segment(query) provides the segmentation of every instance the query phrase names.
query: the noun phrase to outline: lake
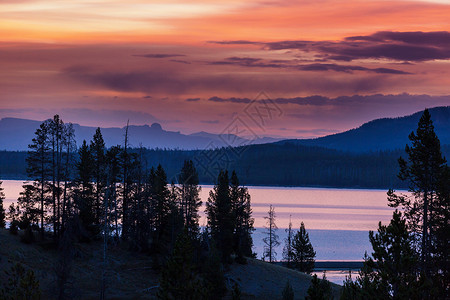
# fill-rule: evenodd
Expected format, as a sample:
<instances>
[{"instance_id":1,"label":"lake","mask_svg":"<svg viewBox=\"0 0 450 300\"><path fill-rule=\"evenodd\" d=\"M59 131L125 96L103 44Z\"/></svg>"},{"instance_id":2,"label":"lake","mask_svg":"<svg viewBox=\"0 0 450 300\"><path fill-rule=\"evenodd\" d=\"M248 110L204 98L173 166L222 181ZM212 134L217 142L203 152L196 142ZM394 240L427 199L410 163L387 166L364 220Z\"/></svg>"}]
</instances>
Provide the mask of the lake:
<instances>
[{"instance_id":1,"label":"lake","mask_svg":"<svg viewBox=\"0 0 450 300\"><path fill-rule=\"evenodd\" d=\"M256 230L253 235L254 249L258 258L262 256L265 219L271 203L275 209L280 245L276 250L278 259L282 258L282 251L286 234L285 230L291 218L294 230L298 230L301 222L303 221L317 255L316 259L320 261L361 261L365 251L370 254L372 250L368 236L368 231L377 229L379 220L385 225L390 221L393 209L387 206L386 190L315 188L285 187L249 187L249 192L251 196L251 201ZM6 209L11 202L15 202L20 193L23 182L15 180L3 180L3 186L6 198L4 205ZM327 276L334 282L341 283L345 275L329 272ZM202 186L201 199L206 202L212 186ZM205 215L202 211L200 225L206 225Z\"/></svg>"}]
</instances>

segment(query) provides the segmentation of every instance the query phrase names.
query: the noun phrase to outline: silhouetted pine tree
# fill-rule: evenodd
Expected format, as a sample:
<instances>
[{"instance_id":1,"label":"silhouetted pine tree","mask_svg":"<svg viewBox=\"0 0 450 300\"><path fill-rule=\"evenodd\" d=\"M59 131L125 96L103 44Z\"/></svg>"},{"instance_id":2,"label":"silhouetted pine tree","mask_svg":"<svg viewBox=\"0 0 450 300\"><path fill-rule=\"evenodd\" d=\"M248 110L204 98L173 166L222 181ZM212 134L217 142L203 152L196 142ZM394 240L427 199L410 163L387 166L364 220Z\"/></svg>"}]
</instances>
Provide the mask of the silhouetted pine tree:
<instances>
[{"instance_id":1,"label":"silhouetted pine tree","mask_svg":"<svg viewBox=\"0 0 450 300\"><path fill-rule=\"evenodd\" d=\"M63 173L62 177L64 181L62 211L62 231L64 231L67 222L69 217L73 216L74 211L73 206L74 206L73 199L70 195L72 191L74 182L73 180L75 169L76 151L75 132L72 123L68 123L64 128L64 139L63 160Z\"/></svg>"},{"instance_id":2,"label":"silhouetted pine tree","mask_svg":"<svg viewBox=\"0 0 450 300\"><path fill-rule=\"evenodd\" d=\"M292 267L293 255L293 250L292 248L294 233L292 229L291 215L290 218L289 225L287 229L285 229L287 236L285 239L285 245L283 249L283 259L285 260L287 268L291 268Z\"/></svg>"},{"instance_id":3,"label":"silhouetted pine tree","mask_svg":"<svg viewBox=\"0 0 450 300\"><path fill-rule=\"evenodd\" d=\"M201 189L199 185L199 180L197 171L192 161L193 160L185 160L179 176L178 177L178 182L180 186L180 210L182 214L184 222L184 226L187 230L189 235L193 238L197 238L199 234L199 216L198 211L202 204L202 202L199 196Z\"/></svg>"},{"instance_id":4,"label":"silhouetted pine tree","mask_svg":"<svg viewBox=\"0 0 450 300\"><path fill-rule=\"evenodd\" d=\"M83 143L78 152L79 156L79 160L76 166L77 173L76 176L76 187L74 195L75 199L75 203L81 223L85 229L90 231L91 234L96 234L95 221L95 214L93 186L93 158L89 148L85 140Z\"/></svg>"},{"instance_id":5,"label":"silhouetted pine tree","mask_svg":"<svg viewBox=\"0 0 450 300\"><path fill-rule=\"evenodd\" d=\"M315 252L311 243L309 239L309 235L306 231L303 221L301 224L299 231L295 234L292 242L293 262L295 268L302 272L310 274L314 268L316 252Z\"/></svg>"},{"instance_id":6,"label":"silhouetted pine tree","mask_svg":"<svg viewBox=\"0 0 450 300\"><path fill-rule=\"evenodd\" d=\"M307 291L307 296L304 298L307 300L327 300L332 299L332 291L330 282L326 279L325 272L322 279L318 279L318 278L316 274L313 275L312 281L311 279L311 284Z\"/></svg>"},{"instance_id":7,"label":"silhouetted pine tree","mask_svg":"<svg viewBox=\"0 0 450 300\"><path fill-rule=\"evenodd\" d=\"M205 287L197 270L193 263L193 250L191 241L187 232L183 232L178 238L173 251L172 255L168 261L166 266L162 271L160 279L160 284L157 296L160 299L169 300L197 300L206 299L206 292Z\"/></svg>"},{"instance_id":8,"label":"silhouetted pine tree","mask_svg":"<svg viewBox=\"0 0 450 300\"><path fill-rule=\"evenodd\" d=\"M52 213L51 218L53 221L53 234L55 239L59 237L61 233L61 212L62 214L61 197L62 192L61 183L63 180L63 174L64 170L62 162L63 152L63 147L65 140L64 132L65 128L64 122L60 119L59 115L54 115L53 119L47 120L51 159L51 174L52 178L51 183L51 197Z\"/></svg>"},{"instance_id":9,"label":"silhouetted pine tree","mask_svg":"<svg viewBox=\"0 0 450 300\"><path fill-rule=\"evenodd\" d=\"M172 214L176 214L176 204L172 200L170 196L170 191L168 187L167 177L165 172L161 165L158 165L157 169L152 173L151 171L151 176L153 176L152 183L152 208L154 212L153 217L154 228L153 233L153 242L152 246L154 251L159 254L168 252L172 248L171 242L173 218Z\"/></svg>"},{"instance_id":10,"label":"silhouetted pine tree","mask_svg":"<svg viewBox=\"0 0 450 300\"><path fill-rule=\"evenodd\" d=\"M417 295L417 281L418 275L417 262L418 258L413 248L411 236L407 229L406 220L402 218L400 212L395 211L389 225L385 226L379 223L378 233L370 232L369 237L374 251L372 255L376 263L372 267L378 269L378 275L383 285L388 286L392 295L393 299L410 299Z\"/></svg>"},{"instance_id":11,"label":"silhouetted pine tree","mask_svg":"<svg viewBox=\"0 0 450 300\"><path fill-rule=\"evenodd\" d=\"M36 201L39 197L38 191L34 185L29 184L25 184L21 187L23 187L23 191L20 192L20 195L17 200L17 211L20 216L18 219L19 223L18 224L21 229L26 229L32 226L37 228L39 219L40 211L37 207L37 201Z\"/></svg>"},{"instance_id":12,"label":"silhouetted pine tree","mask_svg":"<svg viewBox=\"0 0 450 300\"><path fill-rule=\"evenodd\" d=\"M107 163L106 161L105 152L106 150L104 141L101 132L100 128L97 128L92 140L90 144L90 151L92 155L93 165L93 179L95 186L95 224L99 225L101 223L103 212L102 196L104 193L104 189L106 185L106 175L107 177L106 168Z\"/></svg>"},{"instance_id":13,"label":"silhouetted pine tree","mask_svg":"<svg viewBox=\"0 0 450 300\"><path fill-rule=\"evenodd\" d=\"M44 237L45 226L44 222L47 217L46 210L45 208L49 200L47 196L50 189L49 181L51 178L51 160L48 136L49 128L49 122L47 121L42 123L35 133L35 137L32 139L32 143L28 146L29 150L28 155L26 160L27 164L27 174L29 178L33 180L33 190L36 194L36 196L26 198L30 201L38 201L39 209L40 228L41 238ZM32 189L28 187L29 191L27 193Z\"/></svg>"},{"instance_id":14,"label":"silhouetted pine tree","mask_svg":"<svg viewBox=\"0 0 450 300\"><path fill-rule=\"evenodd\" d=\"M433 254L431 258L431 267L432 273L431 277L435 287L439 287L434 296L440 298L450 298L450 246L449 248L450 239L450 167L446 166L442 174L437 194L439 206L435 206L433 209L434 218L430 222L430 228L433 233L430 252Z\"/></svg>"},{"instance_id":15,"label":"silhouetted pine tree","mask_svg":"<svg viewBox=\"0 0 450 300\"><path fill-rule=\"evenodd\" d=\"M279 243L279 238L276 232L278 228L275 222L276 216L274 208L270 205L268 216L263 218L267 219L265 227L267 231L265 233L266 237L263 238L264 248L263 259L268 258L269 262L273 262L276 261L276 256L277 254L275 248L279 246L280 242Z\"/></svg>"},{"instance_id":16,"label":"silhouetted pine tree","mask_svg":"<svg viewBox=\"0 0 450 300\"><path fill-rule=\"evenodd\" d=\"M0 291L0 299L9 300L27 299L28 300L41 300L41 293L39 285L39 282L36 278L33 270L27 270L19 263L17 263L11 267L10 270L5 271L8 278L8 281L4 283L0 283L1 288Z\"/></svg>"},{"instance_id":17,"label":"silhouetted pine tree","mask_svg":"<svg viewBox=\"0 0 450 300\"><path fill-rule=\"evenodd\" d=\"M408 157L407 161L402 158L398 159L400 168L399 178L404 181L408 182L409 191L413 193L414 197L398 196L394 194L390 191L389 196L390 206L403 208L409 227L416 233L420 239L420 244L422 271L427 275L430 268L429 264L431 243L433 234L430 230L430 223L437 217L434 213L436 208L440 206L439 199L437 192L439 188L439 181L445 169L446 160L442 156L440 146L440 142L434 131L434 128L429 111L426 109L419 121L417 130L409 135L412 145L404 147Z\"/></svg>"},{"instance_id":18,"label":"silhouetted pine tree","mask_svg":"<svg viewBox=\"0 0 450 300\"><path fill-rule=\"evenodd\" d=\"M233 170L230 181L230 195L232 206L232 214L234 218L234 252L236 253L238 261L244 262L244 255L249 257L253 255L252 249L253 243L252 236L254 220L251 216L252 213L250 201L250 196L248 189L239 185L239 180L235 171Z\"/></svg>"},{"instance_id":19,"label":"silhouetted pine tree","mask_svg":"<svg viewBox=\"0 0 450 300\"><path fill-rule=\"evenodd\" d=\"M131 197L130 193L132 182L131 174L132 170L132 158L129 152L128 136L128 132L129 122L127 123L124 140L124 146L121 152L121 156L122 164L121 162L122 170L122 183L121 187L122 205L122 227L121 236L123 240L128 240L128 238L130 227L130 212L129 214Z\"/></svg>"},{"instance_id":20,"label":"silhouetted pine tree","mask_svg":"<svg viewBox=\"0 0 450 300\"><path fill-rule=\"evenodd\" d=\"M120 206L119 199L117 191L117 185L120 180L120 172L121 168L120 163L120 158L121 146L114 146L107 150L106 154L107 178L107 184L106 188L108 189L106 193L109 197L105 197L104 205L106 206L106 214L105 218L107 225L113 227L114 234L118 239L119 235L118 221L120 218Z\"/></svg>"},{"instance_id":21,"label":"silhouetted pine tree","mask_svg":"<svg viewBox=\"0 0 450 300\"><path fill-rule=\"evenodd\" d=\"M426 288L424 291L424 282L420 280L418 264L419 258L413 247L413 239L404 219L399 211L395 211L389 225L386 226L379 223L378 233L370 232L369 237L374 251L371 258L365 254L363 267L354 283L349 279L345 280L341 299L427 299Z\"/></svg>"},{"instance_id":22,"label":"silhouetted pine tree","mask_svg":"<svg viewBox=\"0 0 450 300\"><path fill-rule=\"evenodd\" d=\"M228 171L220 171L218 176L217 183L210 192L208 200L206 204L206 213L208 217L208 225L212 237L222 255L222 262L229 262L231 253L233 252L233 236L234 222L232 212L232 205L230 197Z\"/></svg>"},{"instance_id":23,"label":"silhouetted pine tree","mask_svg":"<svg viewBox=\"0 0 450 300\"><path fill-rule=\"evenodd\" d=\"M5 228L6 223L5 218L5 210L3 204L4 198L5 200L5 195L3 191L4 190L1 185L2 185L2 181L0 181L0 228Z\"/></svg>"},{"instance_id":24,"label":"silhouetted pine tree","mask_svg":"<svg viewBox=\"0 0 450 300\"><path fill-rule=\"evenodd\" d=\"M408 183L408 188L413 196L395 194L391 189L388 194L389 205L393 207L402 207L409 228L414 234L416 248L420 254L420 262L421 280L424 284L421 289L423 298L450 297L450 280L444 274L449 274L448 248L450 225L448 221L450 205L449 195L450 171L441 152L440 142L434 131L434 128L429 111L425 110L418 124L417 130L409 135L411 146L407 145L405 149L408 156L407 160L399 159L400 170L399 178Z\"/></svg>"},{"instance_id":25,"label":"silhouetted pine tree","mask_svg":"<svg viewBox=\"0 0 450 300\"><path fill-rule=\"evenodd\" d=\"M221 262L221 257L220 252L217 248L213 239L210 244L208 255L202 269L202 275L205 281L207 294L207 299L210 300L222 299L227 291L224 274L224 268Z\"/></svg>"}]
</instances>

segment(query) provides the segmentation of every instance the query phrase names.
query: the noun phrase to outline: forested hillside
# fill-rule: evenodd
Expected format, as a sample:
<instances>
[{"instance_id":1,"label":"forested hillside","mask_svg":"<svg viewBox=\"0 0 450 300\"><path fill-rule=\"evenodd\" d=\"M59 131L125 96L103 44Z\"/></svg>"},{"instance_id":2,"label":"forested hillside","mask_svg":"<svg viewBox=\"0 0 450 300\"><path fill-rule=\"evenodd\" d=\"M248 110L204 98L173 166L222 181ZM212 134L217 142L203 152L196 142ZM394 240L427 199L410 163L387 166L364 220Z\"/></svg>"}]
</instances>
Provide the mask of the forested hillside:
<instances>
[{"instance_id":1,"label":"forested hillside","mask_svg":"<svg viewBox=\"0 0 450 300\"><path fill-rule=\"evenodd\" d=\"M403 150L362 153L364 154L359 154L317 147L309 147L287 142L281 145L275 144L255 145L232 149L207 150L201 151L131 149L135 152L141 152L145 159L147 167L156 166L160 163L168 173L169 180L173 179L176 183L176 176L184 160L191 158L199 171L199 179L202 184L213 184L216 171L221 168L234 169L240 174L241 181L247 185L315 186L377 188L402 188L406 186L397 178L398 170L397 158L405 155ZM27 152L18 152L0 151L0 176L4 179L26 179L26 160ZM450 145L444 145L443 152L446 157L450 157Z\"/></svg>"},{"instance_id":2,"label":"forested hillside","mask_svg":"<svg viewBox=\"0 0 450 300\"><path fill-rule=\"evenodd\" d=\"M314 139L287 140L290 142L302 145L323 147L345 151L356 152L382 151L398 149L403 149L408 140L408 135L415 129L423 111L408 116L393 118L384 118L375 120L368 122L357 128L340 133ZM432 117L435 130L442 144L450 144L450 106L445 107L437 107L428 109ZM279 144L283 144L287 141L280 141Z\"/></svg>"}]
</instances>

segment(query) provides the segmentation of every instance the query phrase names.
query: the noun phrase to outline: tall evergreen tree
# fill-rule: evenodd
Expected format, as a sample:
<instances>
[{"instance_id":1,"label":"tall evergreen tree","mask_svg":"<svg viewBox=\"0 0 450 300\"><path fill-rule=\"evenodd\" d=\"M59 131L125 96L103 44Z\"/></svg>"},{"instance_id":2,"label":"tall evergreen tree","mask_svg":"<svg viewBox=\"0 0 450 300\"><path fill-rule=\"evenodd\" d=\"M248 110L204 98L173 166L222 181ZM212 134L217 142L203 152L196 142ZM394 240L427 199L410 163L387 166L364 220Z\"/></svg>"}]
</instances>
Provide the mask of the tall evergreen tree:
<instances>
[{"instance_id":1,"label":"tall evergreen tree","mask_svg":"<svg viewBox=\"0 0 450 300\"><path fill-rule=\"evenodd\" d=\"M310 274L314 268L316 252L314 250L309 238L309 234L307 233L303 222L301 224L299 231L295 234L292 242L293 262L295 268L302 272Z\"/></svg>"},{"instance_id":2,"label":"tall evergreen tree","mask_svg":"<svg viewBox=\"0 0 450 300\"><path fill-rule=\"evenodd\" d=\"M192 161L193 160L185 160L180 174L178 178L178 182L180 186L180 209L183 216L184 225L187 230L189 235L193 238L197 238L199 234L199 215L198 211L202 204L199 194L202 188L199 185L199 180L198 173Z\"/></svg>"},{"instance_id":3,"label":"tall evergreen tree","mask_svg":"<svg viewBox=\"0 0 450 300\"><path fill-rule=\"evenodd\" d=\"M419 258L413 246L413 239L405 220L399 211L395 211L389 225L385 226L380 223L377 233L371 231L369 236L373 249L373 258L365 254L363 267L355 281L348 279L344 282L341 299L414 299L429 299L428 292L427 284L420 279L418 266L417 262Z\"/></svg>"},{"instance_id":4,"label":"tall evergreen tree","mask_svg":"<svg viewBox=\"0 0 450 300\"><path fill-rule=\"evenodd\" d=\"M5 228L6 223L5 218L5 210L3 204L4 198L5 200L5 195L3 191L4 190L2 187L2 181L0 181L0 228Z\"/></svg>"},{"instance_id":5,"label":"tall evergreen tree","mask_svg":"<svg viewBox=\"0 0 450 300\"><path fill-rule=\"evenodd\" d=\"M95 186L95 223L99 225L101 222L103 213L102 196L104 193L104 188L106 185L106 164L107 164L105 155L106 149L104 141L101 132L100 128L97 128L90 145L90 150L92 155L93 163L93 179Z\"/></svg>"},{"instance_id":6,"label":"tall evergreen tree","mask_svg":"<svg viewBox=\"0 0 450 300\"><path fill-rule=\"evenodd\" d=\"M95 233L94 227L95 217L93 187L92 179L93 177L93 160L92 155L86 141L84 141L78 152L79 154L79 160L76 166L77 171L76 178L77 186L75 194L76 200L76 205L82 225L93 234Z\"/></svg>"},{"instance_id":7,"label":"tall evergreen tree","mask_svg":"<svg viewBox=\"0 0 450 300\"><path fill-rule=\"evenodd\" d=\"M414 197L397 196L390 190L389 196L390 206L403 208L410 227L420 238L420 246L422 270L424 274L429 275L431 242L433 234L431 231L430 223L434 222L436 217L435 212L436 208L440 206L438 192L440 179L445 169L446 160L443 158L440 147L440 142L434 131L434 128L429 111L426 109L419 121L417 130L409 135L411 146L408 145L404 148L408 156L407 161L402 158L399 159L400 172L399 177L402 181L407 181L409 186L409 191L413 193Z\"/></svg>"},{"instance_id":8,"label":"tall evergreen tree","mask_svg":"<svg viewBox=\"0 0 450 300\"><path fill-rule=\"evenodd\" d=\"M284 230L287 232L287 236L285 239L285 245L283 249L283 258L285 261L288 268L292 267L293 255L293 247L292 249L293 243L294 233L292 229L292 225L291 216L290 216L288 228Z\"/></svg>"},{"instance_id":9,"label":"tall evergreen tree","mask_svg":"<svg viewBox=\"0 0 450 300\"><path fill-rule=\"evenodd\" d=\"M206 294L205 287L197 270L193 263L193 250L192 243L186 231L177 239L172 255L168 261L166 266L161 273L160 284L157 295L159 299L170 300L200 300L206 298Z\"/></svg>"},{"instance_id":10,"label":"tall evergreen tree","mask_svg":"<svg viewBox=\"0 0 450 300\"><path fill-rule=\"evenodd\" d=\"M322 279L318 279L317 275L315 273L311 281L311 284L307 291L307 296L304 298L307 300L327 300L332 299L332 291L330 282L326 279L326 276L324 272Z\"/></svg>"},{"instance_id":11,"label":"tall evergreen tree","mask_svg":"<svg viewBox=\"0 0 450 300\"><path fill-rule=\"evenodd\" d=\"M234 220L234 247L233 249L239 260L243 260L243 256L253 256L252 249L253 243L252 236L254 220L251 216L252 211L250 201L250 196L248 189L239 185L239 180L235 171L233 170L230 181L230 195L232 207L232 213Z\"/></svg>"},{"instance_id":12,"label":"tall evergreen tree","mask_svg":"<svg viewBox=\"0 0 450 300\"><path fill-rule=\"evenodd\" d=\"M417 278L418 280L417 257L412 244L412 239L406 224L406 220L402 217L400 212L395 211L389 226L383 226L380 221L377 233L370 231L369 237L374 251L373 258L376 262L376 264L371 260L367 262L371 267L377 269L378 276L383 286L388 288L393 299L411 299L419 295L417 289L418 285Z\"/></svg>"},{"instance_id":13,"label":"tall evergreen tree","mask_svg":"<svg viewBox=\"0 0 450 300\"><path fill-rule=\"evenodd\" d=\"M170 191L168 187L167 176L161 165L158 166L152 175L153 176L152 183L152 193L153 219L154 226L153 237L153 249L158 253L164 253L164 250L169 251L172 245L170 244L171 238L172 213L174 213L175 203L170 202ZM168 250L163 248L168 247Z\"/></svg>"},{"instance_id":14,"label":"tall evergreen tree","mask_svg":"<svg viewBox=\"0 0 450 300\"><path fill-rule=\"evenodd\" d=\"M52 212L53 228L53 234L55 238L60 237L62 207L61 206L61 198L62 190L61 186L63 171L62 159L63 153L63 146L65 141L64 130L64 122L60 119L59 115L54 115L53 119L47 121L51 156L51 168L52 180L51 187L53 214Z\"/></svg>"},{"instance_id":15,"label":"tall evergreen tree","mask_svg":"<svg viewBox=\"0 0 450 300\"><path fill-rule=\"evenodd\" d=\"M122 216L122 239L127 240L129 235L130 227L130 200L131 195L130 194L132 182L131 176L132 162L131 156L128 150L129 145L128 136L129 120L127 123L124 140L124 145L123 149L121 153L122 167Z\"/></svg>"},{"instance_id":16,"label":"tall evergreen tree","mask_svg":"<svg viewBox=\"0 0 450 300\"><path fill-rule=\"evenodd\" d=\"M119 227L118 221L120 218L120 205L119 200L117 194L117 185L120 181L120 172L121 168L120 163L120 158L121 146L114 146L107 150L106 154L107 170L107 184L106 188L107 190L106 194L108 195L105 200L104 206L105 208L105 214L104 218L105 225L110 226L112 223L114 228L113 230L116 237L119 237Z\"/></svg>"},{"instance_id":17,"label":"tall evergreen tree","mask_svg":"<svg viewBox=\"0 0 450 300\"><path fill-rule=\"evenodd\" d=\"M234 227L232 211L232 205L230 197L229 182L228 171L220 171L218 176L217 183L210 192L208 200L206 204L206 213L208 217L208 226L210 229L211 235L222 255L222 262L229 262L231 254L233 250L233 231Z\"/></svg>"},{"instance_id":18,"label":"tall evergreen tree","mask_svg":"<svg viewBox=\"0 0 450 300\"><path fill-rule=\"evenodd\" d=\"M33 199L38 199L39 203L39 208L40 228L41 238L43 238L45 229L44 225L44 221L47 217L45 208L48 202L48 198L47 196L50 188L49 181L51 178L51 167L50 165L51 161L48 135L49 129L49 122L47 121L42 123L35 133L35 137L32 139L32 143L28 147L29 149L26 161L27 163L27 174L29 178L33 180L34 191L37 193L36 197L29 197L30 201L36 201Z\"/></svg>"},{"instance_id":19,"label":"tall evergreen tree","mask_svg":"<svg viewBox=\"0 0 450 300\"><path fill-rule=\"evenodd\" d=\"M270 205L268 216L263 218L267 219L266 220L266 227L265 225L266 230L265 235L267 237L263 238L264 248L263 258L268 258L269 262L273 262L276 261L276 256L277 254L275 248L279 246L280 242L279 241L279 236L275 233L278 228L275 222L276 216L274 208Z\"/></svg>"},{"instance_id":20,"label":"tall evergreen tree","mask_svg":"<svg viewBox=\"0 0 450 300\"><path fill-rule=\"evenodd\" d=\"M71 201L70 193L73 186L73 175L75 163L75 154L76 150L75 133L72 123L67 123L64 129L64 150L63 154L64 165L63 172L64 188L63 192L62 215L62 230L64 231L67 222L70 216L72 216L73 210L73 204Z\"/></svg>"},{"instance_id":21,"label":"tall evergreen tree","mask_svg":"<svg viewBox=\"0 0 450 300\"><path fill-rule=\"evenodd\" d=\"M436 297L445 298L450 298L450 246L449 248L450 240L450 167L446 166L443 171L439 185L437 196L439 205L435 205L433 209L434 218L430 220L430 227L433 234L431 238L431 247L430 252L433 254L431 260L432 280L436 288L438 286Z\"/></svg>"},{"instance_id":22,"label":"tall evergreen tree","mask_svg":"<svg viewBox=\"0 0 450 300\"><path fill-rule=\"evenodd\" d=\"M19 225L20 229L26 229L33 226L34 227L38 225L38 219L40 215L40 211L37 204L38 195L38 191L34 185L30 184L23 184L23 190L17 200L17 207L18 213L20 210Z\"/></svg>"}]
</instances>

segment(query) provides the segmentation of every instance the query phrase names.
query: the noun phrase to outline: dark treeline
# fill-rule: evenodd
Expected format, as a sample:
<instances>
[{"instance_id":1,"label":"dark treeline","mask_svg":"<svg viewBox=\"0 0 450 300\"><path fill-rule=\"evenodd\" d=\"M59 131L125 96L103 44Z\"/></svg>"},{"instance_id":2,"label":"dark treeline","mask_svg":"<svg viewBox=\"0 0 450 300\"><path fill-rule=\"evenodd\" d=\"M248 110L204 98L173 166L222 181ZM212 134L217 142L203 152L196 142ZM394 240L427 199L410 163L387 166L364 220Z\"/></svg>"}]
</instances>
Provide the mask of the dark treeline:
<instances>
[{"instance_id":1,"label":"dark treeline","mask_svg":"<svg viewBox=\"0 0 450 300\"><path fill-rule=\"evenodd\" d=\"M236 172L219 171L215 187L210 193L206 204L207 226L202 231L199 224L199 211L201 204L198 171L191 160L184 160L178 167L180 172L170 180L161 164L150 168L144 149L130 151L128 147L128 137L126 133L123 144L106 149L101 130L97 129L91 141L84 141L78 149L73 141L74 135L71 124L65 124L56 114L54 118L43 122L35 134L26 157L26 171L28 179L23 185L23 189L16 203L11 204L6 214L10 232L16 234L20 233L22 240L27 243L51 241L58 250L61 263L56 267L58 299L66 299L73 242L90 242L94 240L103 240L104 275L108 265L107 250L110 245L119 245L129 250L150 254L154 270L162 271L158 296L162 299L185 299L187 294L192 299L219 299L226 291L223 269L233 262L246 263L246 257L255 256L252 252L252 241L253 221L248 190L241 186ZM0 201L0 228L5 226L2 201ZM105 288L106 274L102 279L101 299L105 298ZM0 189L0 200L4 197Z\"/></svg>"},{"instance_id":2,"label":"dark treeline","mask_svg":"<svg viewBox=\"0 0 450 300\"><path fill-rule=\"evenodd\" d=\"M387 151L368 153L350 153L326 148L302 146L287 142L283 144L274 144L254 145L238 148L189 151L185 150L129 149L130 153L139 154L145 161L145 168L155 167L160 163L166 171L169 181L176 181L182 164L186 160L192 160L199 173L199 183L204 184L214 184L219 169L235 170L240 176L241 181L248 185L310 186L372 188L391 188L402 189L407 188L406 182L400 180L397 175L399 171L397 158L405 155L404 150ZM3 179L26 179L26 160L27 152L0 151L0 174ZM450 146L445 144L442 148L444 156L448 157L450 153Z\"/></svg>"}]
</instances>

